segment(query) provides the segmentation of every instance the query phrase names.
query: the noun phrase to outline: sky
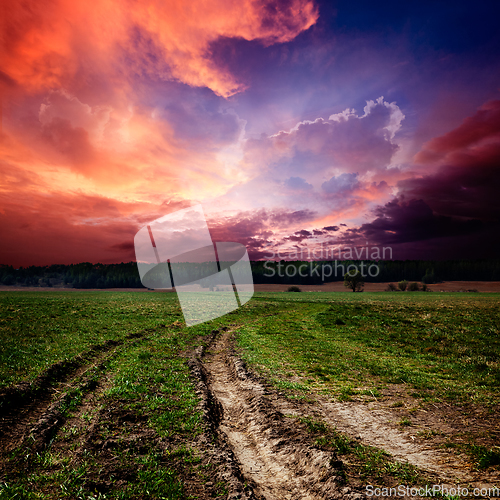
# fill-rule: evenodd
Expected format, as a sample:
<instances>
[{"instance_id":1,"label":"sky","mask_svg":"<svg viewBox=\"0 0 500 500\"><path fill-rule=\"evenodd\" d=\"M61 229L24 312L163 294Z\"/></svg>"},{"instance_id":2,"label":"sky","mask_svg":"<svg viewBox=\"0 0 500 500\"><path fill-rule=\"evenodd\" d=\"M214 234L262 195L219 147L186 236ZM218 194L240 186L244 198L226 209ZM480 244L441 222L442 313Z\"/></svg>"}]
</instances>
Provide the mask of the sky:
<instances>
[{"instance_id":1,"label":"sky","mask_svg":"<svg viewBox=\"0 0 500 500\"><path fill-rule=\"evenodd\" d=\"M16 0L4 3L0 38L0 86L2 110L0 141L0 264L23 266L90 262L113 263L135 261L134 235L147 224L170 213L201 203L213 240L244 243L252 259L302 257L336 248L391 248L392 259L477 259L498 257L500 216L500 33L497 27L500 9L495 2L392 1L244 0L96 0L91 3L81 0Z\"/></svg>"}]
</instances>

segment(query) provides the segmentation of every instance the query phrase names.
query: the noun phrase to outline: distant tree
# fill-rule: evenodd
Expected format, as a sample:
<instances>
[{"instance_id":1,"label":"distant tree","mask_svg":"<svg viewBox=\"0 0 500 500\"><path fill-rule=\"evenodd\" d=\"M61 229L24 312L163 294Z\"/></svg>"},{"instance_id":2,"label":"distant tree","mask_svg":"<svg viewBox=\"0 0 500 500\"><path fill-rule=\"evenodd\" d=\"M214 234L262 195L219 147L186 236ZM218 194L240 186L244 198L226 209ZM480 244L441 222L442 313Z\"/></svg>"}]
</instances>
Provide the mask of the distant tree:
<instances>
[{"instance_id":1,"label":"distant tree","mask_svg":"<svg viewBox=\"0 0 500 500\"><path fill-rule=\"evenodd\" d=\"M437 281L435 276L434 269L428 268L426 271L425 275L423 276L422 281L425 284L431 284L436 282Z\"/></svg>"},{"instance_id":2,"label":"distant tree","mask_svg":"<svg viewBox=\"0 0 500 500\"><path fill-rule=\"evenodd\" d=\"M354 292L359 292L363 290L364 283L365 283L362 275L360 271L356 269L356 271L347 272L344 276L344 287L349 288Z\"/></svg>"},{"instance_id":3,"label":"distant tree","mask_svg":"<svg viewBox=\"0 0 500 500\"><path fill-rule=\"evenodd\" d=\"M1 280L4 285L11 285L15 284L15 280L16 281L13 276L9 274L5 274Z\"/></svg>"},{"instance_id":4,"label":"distant tree","mask_svg":"<svg viewBox=\"0 0 500 500\"><path fill-rule=\"evenodd\" d=\"M403 280L398 283L398 286L401 291L405 291L406 290L408 285L408 281L407 280Z\"/></svg>"}]
</instances>

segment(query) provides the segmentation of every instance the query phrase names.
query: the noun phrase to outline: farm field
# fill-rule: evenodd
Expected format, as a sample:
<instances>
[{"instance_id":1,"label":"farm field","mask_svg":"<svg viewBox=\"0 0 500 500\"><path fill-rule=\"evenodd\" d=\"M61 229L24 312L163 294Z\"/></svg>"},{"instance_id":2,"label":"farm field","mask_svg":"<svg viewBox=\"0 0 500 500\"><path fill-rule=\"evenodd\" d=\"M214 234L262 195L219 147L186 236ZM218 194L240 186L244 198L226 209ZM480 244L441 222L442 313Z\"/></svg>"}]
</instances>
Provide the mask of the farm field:
<instances>
[{"instance_id":1,"label":"farm field","mask_svg":"<svg viewBox=\"0 0 500 500\"><path fill-rule=\"evenodd\" d=\"M500 485L500 309L500 294L492 293L257 293L245 307L216 320L186 329L176 294L128 292L9 292L0 292L0 383L1 433L0 498L131 498L327 498L359 498L367 485L469 484L473 487L491 487Z\"/></svg>"}]
</instances>

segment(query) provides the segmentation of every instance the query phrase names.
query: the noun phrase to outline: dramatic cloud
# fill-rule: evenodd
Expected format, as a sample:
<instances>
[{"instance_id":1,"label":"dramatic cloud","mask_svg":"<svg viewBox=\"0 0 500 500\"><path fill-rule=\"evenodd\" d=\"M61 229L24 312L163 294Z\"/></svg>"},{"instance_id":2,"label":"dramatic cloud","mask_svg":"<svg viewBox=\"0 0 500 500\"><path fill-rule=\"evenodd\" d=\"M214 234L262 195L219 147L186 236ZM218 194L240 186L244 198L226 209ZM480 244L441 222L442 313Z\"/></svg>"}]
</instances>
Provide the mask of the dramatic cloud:
<instances>
[{"instance_id":1,"label":"dramatic cloud","mask_svg":"<svg viewBox=\"0 0 500 500\"><path fill-rule=\"evenodd\" d=\"M380 98L375 101L367 101L363 114L358 116L354 110L348 109L342 113L331 115L327 121L321 118L311 121L303 121L296 124L290 131L248 139L244 143L244 156L240 164L251 177L249 181L236 185L226 196L226 200L251 208L263 206L310 208L324 218L335 212L337 218L354 219L374 207L375 202L387 201L392 197L391 187L386 180L373 181L374 176L385 176L392 183L390 167L393 154L399 149L394 136L401 126L404 115L395 103L389 103ZM328 224L330 220L321 221Z\"/></svg>"},{"instance_id":2,"label":"dramatic cloud","mask_svg":"<svg viewBox=\"0 0 500 500\"><path fill-rule=\"evenodd\" d=\"M436 138L426 144L421 152L416 155L416 160L420 162L428 161L438 165L433 167L436 171L423 177L405 180L399 183L400 190L408 197L422 197L438 213L500 222L500 101L493 101L482 106L475 115L465 120L461 126L442 137Z\"/></svg>"},{"instance_id":3,"label":"dramatic cloud","mask_svg":"<svg viewBox=\"0 0 500 500\"><path fill-rule=\"evenodd\" d=\"M462 236L475 234L478 241L488 242L484 245L478 244L474 250L470 249L469 254L477 256L495 255L494 242L499 242L500 226L500 111L500 101L494 101L482 106L475 115L467 119L456 129L427 143L416 156L417 161L426 165L433 162L435 172L421 177L407 179L399 182L399 197L375 210L376 219L348 232L353 239L358 235L377 243L398 245L408 242L419 242L447 238L455 243L455 247L448 250L448 258L456 253L456 248L464 245ZM446 258L446 252L442 251L440 256Z\"/></svg>"},{"instance_id":4,"label":"dramatic cloud","mask_svg":"<svg viewBox=\"0 0 500 500\"><path fill-rule=\"evenodd\" d=\"M434 32L431 44L414 42L404 19L388 7L364 4L362 8L340 4L334 13L327 0L192 0L98 1L90 3L80 0L4 1L0 87L2 114L0 133L0 263L20 265L85 261L116 262L133 258L132 240L135 229L160 216L201 202L215 239L245 243L254 259L281 248L291 256L296 249L312 248L328 241L362 243L380 240L400 249L400 258L451 246L470 255L481 255L469 242L480 237L490 247L499 233L500 102L498 98L498 52L488 40L500 40L494 23L481 24L482 42L470 50L443 47L442 25ZM412 21L422 35L429 32L428 18L415 8ZM449 19L449 10L436 10L437 19ZM453 33L463 33L464 23L455 22Z\"/></svg>"},{"instance_id":5,"label":"dramatic cloud","mask_svg":"<svg viewBox=\"0 0 500 500\"><path fill-rule=\"evenodd\" d=\"M370 241L382 244L396 244L408 242L426 240L439 237L466 234L476 231L482 226L479 220L461 220L434 214L431 208L422 200L411 200L407 202L398 198L375 210L376 219L370 223L364 224L358 229L352 232L361 234Z\"/></svg>"},{"instance_id":6,"label":"dramatic cloud","mask_svg":"<svg viewBox=\"0 0 500 500\"><path fill-rule=\"evenodd\" d=\"M111 107L92 106L82 103L79 99L64 90L58 90L50 93L45 100L40 106L39 117L39 121L43 127L48 127L55 120L61 120L70 122L72 127L83 129L97 142L102 142L104 138L104 133L110 121Z\"/></svg>"},{"instance_id":7,"label":"dramatic cloud","mask_svg":"<svg viewBox=\"0 0 500 500\"><path fill-rule=\"evenodd\" d=\"M134 260L134 254L130 244L141 224L139 220L141 214L146 216L147 220L151 220L157 216L153 206L137 203L125 203L102 197L85 195L77 193L55 193L47 194L25 193L22 198L13 194L1 193L0 228L7 237L3 238L0 250L0 262L7 262L14 266L27 265L44 265L56 263L68 264L87 261L109 263Z\"/></svg>"},{"instance_id":8,"label":"dramatic cloud","mask_svg":"<svg viewBox=\"0 0 500 500\"><path fill-rule=\"evenodd\" d=\"M299 224L310 223L314 220L316 213L309 211L292 211L284 209L259 209L261 210L241 212L230 216L218 213L208 214L208 224L211 235L214 241L233 241L244 244L248 248L250 257L256 260L268 257L272 250L279 247L281 240L285 241L290 233L290 229ZM308 230L301 230L292 235L295 239L289 237L289 241L299 241L312 235Z\"/></svg>"},{"instance_id":9,"label":"dramatic cloud","mask_svg":"<svg viewBox=\"0 0 500 500\"><path fill-rule=\"evenodd\" d=\"M294 241L299 242L305 239L307 239L313 235L314 234L307 230L299 230L301 231L297 231L292 235L284 239L286 239L290 241Z\"/></svg>"},{"instance_id":10,"label":"dramatic cloud","mask_svg":"<svg viewBox=\"0 0 500 500\"><path fill-rule=\"evenodd\" d=\"M487 102L479 109L474 116L466 118L462 124L454 130L440 137L435 138L428 142L415 157L415 161L419 163L433 163L438 162L447 163L449 162L459 164L466 163L470 163L468 155L478 156L483 151L487 153L487 149L488 145L494 144L498 145L500 141L500 100Z\"/></svg>"},{"instance_id":11,"label":"dramatic cloud","mask_svg":"<svg viewBox=\"0 0 500 500\"><path fill-rule=\"evenodd\" d=\"M57 87L74 88L81 73L91 75L106 74L116 81L121 78L122 85L137 74L160 79L175 79L192 86L206 86L219 95L229 96L243 89L245 82L240 82L224 68L216 66L210 57L210 45L220 37L239 38L247 40L259 40L266 45L290 41L317 21L318 15L317 9L311 1L297 0L282 2L243 0L205 2L200 0L188 2L177 0L164 1L152 0L125 3L115 0L93 2L91 9L84 1L56 0L42 3L28 0L21 2L11 2L4 8L5 22L3 70L12 81L33 91Z\"/></svg>"},{"instance_id":12,"label":"dramatic cloud","mask_svg":"<svg viewBox=\"0 0 500 500\"><path fill-rule=\"evenodd\" d=\"M277 171L281 169L298 174L305 172L314 176L316 172L327 173L345 172L360 173L385 169L390 165L392 157L398 149L398 145L393 142L394 136L401 126L404 115L395 103L387 103L382 97L374 101L368 101L361 116L357 115L354 110L348 109L344 112L332 115L328 119L318 118L313 121L302 121L289 131L282 131L272 136L248 141L246 148L248 161L265 163Z\"/></svg>"}]
</instances>

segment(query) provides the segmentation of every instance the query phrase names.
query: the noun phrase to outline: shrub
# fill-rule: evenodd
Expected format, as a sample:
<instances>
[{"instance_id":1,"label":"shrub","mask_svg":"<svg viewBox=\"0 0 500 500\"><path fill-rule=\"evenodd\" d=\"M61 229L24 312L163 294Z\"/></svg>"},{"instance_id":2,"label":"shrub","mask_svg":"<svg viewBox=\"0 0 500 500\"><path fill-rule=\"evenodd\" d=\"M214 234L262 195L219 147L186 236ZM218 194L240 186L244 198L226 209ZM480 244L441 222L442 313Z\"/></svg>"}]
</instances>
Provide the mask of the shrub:
<instances>
[{"instance_id":1,"label":"shrub","mask_svg":"<svg viewBox=\"0 0 500 500\"><path fill-rule=\"evenodd\" d=\"M408 285L408 291L414 292L415 291L420 291L420 288L418 283L417 282L413 282Z\"/></svg>"},{"instance_id":2,"label":"shrub","mask_svg":"<svg viewBox=\"0 0 500 500\"><path fill-rule=\"evenodd\" d=\"M430 268L428 268L422 280L423 283L428 284L436 283L438 280L435 275L434 269Z\"/></svg>"},{"instance_id":3,"label":"shrub","mask_svg":"<svg viewBox=\"0 0 500 500\"><path fill-rule=\"evenodd\" d=\"M424 283L422 286L422 291L427 292L427 291L431 291L431 289L427 286L428 285Z\"/></svg>"},{"instance_id":4,"label":"shrub","mask_svg":"<svg viewBox=\"0 0 500 500\"><path fill-rule=\"evenodd\" d=\"M1 283L5 285L11 285L15 284L15 280L16 281L12 275L6 274L5 274L1 280Z\"/></svg>"},{"instance_id":5,"label":"shrub","mask_svg":"<svg viewBox=\"0 0 500 500\"><path fill-rule=\"evenodd\" d=\"M297 286L290 286L289 288L288 286L287 292L302 292L302 290Z\"/></svg>"},{"instance_id":6,"label":"shrub","mask_svg":"<svg viewBox=\"0 0 500 500\"><path fill-rule=\"evenodd\" d=\"M391 283L389 283L386 288L385 291L398 291L398 289L395 284Z\"/></svg>"},{"instance_id":7,"label":"shrub","mask_svg":"<svg viewBox=\"0 0 500 500\"><path fill-rule=\"evenodd\" d=\"M401 291L405 291L406 290L408 285L408 281L407 280L403 280L398 283L398 287Z\"/></svg>"}]
</instances>

